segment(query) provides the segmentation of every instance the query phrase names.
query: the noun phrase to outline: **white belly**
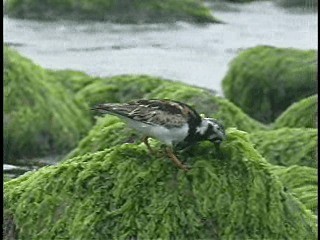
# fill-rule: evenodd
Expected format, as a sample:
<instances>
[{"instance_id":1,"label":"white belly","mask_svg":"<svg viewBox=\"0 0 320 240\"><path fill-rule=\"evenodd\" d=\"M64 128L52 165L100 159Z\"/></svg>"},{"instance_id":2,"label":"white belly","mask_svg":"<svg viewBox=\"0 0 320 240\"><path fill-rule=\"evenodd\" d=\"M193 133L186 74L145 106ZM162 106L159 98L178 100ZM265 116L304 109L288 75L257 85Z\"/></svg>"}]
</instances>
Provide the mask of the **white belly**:
<instances>
[{"instance_id":1,"label":"white belly","mask_svg":"<svg viewBox=\"0 0 320 240\"><path fill-rule=\"evenodd\" d=\"M155 126L137 122L130 120L128 122L127 118L126 121L130 127L134 128L135 129L139 132L147 136L152 137L170 146L176 143L178 143L182 141L187 137L188 133L188 125L186 124L179 128L174 128L168 129L164 127L160 126Z\"/></svg>"}]
</instances>

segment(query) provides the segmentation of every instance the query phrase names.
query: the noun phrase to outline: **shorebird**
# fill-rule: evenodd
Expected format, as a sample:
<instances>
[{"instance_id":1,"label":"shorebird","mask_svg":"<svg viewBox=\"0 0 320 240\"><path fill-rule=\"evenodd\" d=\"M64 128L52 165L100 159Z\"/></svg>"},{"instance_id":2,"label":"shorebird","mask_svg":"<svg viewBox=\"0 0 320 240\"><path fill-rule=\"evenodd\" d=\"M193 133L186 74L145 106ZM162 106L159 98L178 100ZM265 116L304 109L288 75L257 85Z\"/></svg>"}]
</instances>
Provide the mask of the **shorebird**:
<instances>
[{"instance_id":1,"label":"shorebird","mask_svg":"<svg viewBox=\"0 0 320 240\"><path fill-rule=\"evenodd\" d=\"M225 130L222 124L215 119L211 118L202 118L193 108L186 104L181 102L163 99L140 99L142 100L131 101L127 103L105 103L96 105L92 109L104 114L109 114L117 116L125 122L132 128L138 131L144 136L143 141L147 147L150 153L154 154L153 149L149 146L148 138L155 138L166 145L166 152L172 161L180 168L186 171L189 169L176 157L173 151L174 147L181 143L185 146L190 146L197 142L209 140L214 143L221 143L225 138Z\"/></svg>"}]
</instances>

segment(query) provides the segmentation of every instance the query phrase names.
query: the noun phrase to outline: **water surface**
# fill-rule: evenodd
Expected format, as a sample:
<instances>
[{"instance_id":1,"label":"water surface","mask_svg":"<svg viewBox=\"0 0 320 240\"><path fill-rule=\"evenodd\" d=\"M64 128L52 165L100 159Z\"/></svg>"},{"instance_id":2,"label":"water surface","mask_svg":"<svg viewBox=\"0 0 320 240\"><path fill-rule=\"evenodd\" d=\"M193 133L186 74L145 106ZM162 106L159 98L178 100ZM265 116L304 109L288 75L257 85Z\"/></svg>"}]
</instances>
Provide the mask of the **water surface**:
<instances>
[{"instance_id":1,"label":"water surface","mask_svg":"<svg viewBox=\"0 0 320 240\"><path fill-rule=\"evenodd\" d=\"M317 49L317 13L298 11L289 11L275 5L271 2L256 2L248 4L237 4L211 5L214 10L214 15L227 23L223 24L196 25L183 22L178 22L174 24L156 24L126 25L98 22L81 23L68 21L46 22L27 20L20 20L4 17L4 42L9 44L23 54L42 66L51 69L71 69L83 71L91 75L100 76L111 76L121 74L148 74L175 80L180 80L187 83L216 90L221 94L221 81L226 73L230 60L236 56L241 49L252 47L263 44L279 47L292 47L302 49Z\"/></svg>"}]
</instances>

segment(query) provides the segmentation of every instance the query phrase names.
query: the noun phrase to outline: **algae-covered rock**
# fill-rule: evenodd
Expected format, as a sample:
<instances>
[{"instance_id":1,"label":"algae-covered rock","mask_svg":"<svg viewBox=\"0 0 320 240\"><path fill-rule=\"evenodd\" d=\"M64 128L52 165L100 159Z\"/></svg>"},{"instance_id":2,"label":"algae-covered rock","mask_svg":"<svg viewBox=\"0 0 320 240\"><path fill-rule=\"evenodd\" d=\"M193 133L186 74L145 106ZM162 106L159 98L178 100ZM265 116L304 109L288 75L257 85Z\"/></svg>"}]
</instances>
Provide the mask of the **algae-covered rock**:
<instances>
[{"instance_id":1,"label":"algae-covered rock","mask_svg":"<svg viewBox=\"0 0 320 240\"><path fill-rule=\"evenodd\" d=\"M293 128L316 128L317 126L317 119L318 95L314 95L312 96L304 99L298 102L294 103L283 113L277 118L273 125L274 128L290 127Z\"/></svg>"},{"instance_id":2,"label":"algae-covered rock","mask_svg":"<svg viewBox=\"0 0 320 240\"><path fill-rule=\"evenodd\" d=\"M103 1L97 0L77 0L61 1L55 0L49 1L33 0L29 1L17 0L7 0L5 6L6 12L10 17L38 19L64 19L87 20L106 20L114 22L126 23L151 22L171 22L179 20L183 20L202 23L205 22L213 23L220 22L215 18L214 18L211 12L201 1L193 0L166 0L162 1L152 0L107 0Z\"/></svg>"},{"instance_id":3,"label":"algae-covered rock","mask_svg":"<svg viewBox=\"0 0 320 240\"><path fill-rule=\"evenodd\" d=\"M255 148L271 163L276 165L287 166L296 165L313 167L317 167L317 159L316 155L317 147L317 142L318 138L317 129L289 128L282 128L277 130L265 131L257 131L250 134L250 139L254 144Z\"/></svg>"},{"instance_id":4,"label":"algae-covered rock","mask_svg":"<svg viewBox=\"0 0 320 240\"><path fill-rule=\"evenodd\" d=\"M95 78L87 81L88 84L83 85L83 86L77 93L77 98L79 98L86 102L91 107L98 103L109 102L126 102L135 99L139 99L144 98L144 96L152 91L159 86L166 86L172 84L176 84L172 81L156 77L145 75L120 75L112 77L104 78Z\"/></svg>"},{"instance_id":5,"label":"algae-covered rock","mask_svg":"<svg viewBox=\"0 0 320 240\"><path fill-rule=\"evenodd\" d=\"M223 91L226 97L242 109L246 113L252 117L265 123L269 123L273 121L288 107L293 103L311 95L317 93L317 65L315 64L317 57L315 50L301 50L290 48L277 48L269 46L258 46L246 50L239 54L231 63L228 71L222 82Z\"/></svg>"},{"instance_id":6,"label":"algae-covered rock","mask_svg":"<svg viewBox=\"0 0 320 240\"><path fill-rule=\"evenodd\" d=\"M84 113L89 109L84 109L86 105L76 100L68 94L60 83L53 80L44 69L35 64L28 59L21 56L17 52L10 48L4 47L4 147L5 161L10 161L19 158L39 157L48 154L57 154L68 151L74 147L79 139L86 133L91 125L89 115Z\"/></svg>"},{"instance_id":7,"label":"algae-covered rock","mask_svg":"<svg viewBox=\"0 0 320 240\"><path fill-rule=\"evenodd\" d=\"M64 87L66 90L70 91L70 94L75 94L82 89L93 82L96 78L89 75L85 73L80 71L68 70L51 70L47 69L47 73L54 79L54 81L60 82Z\"/></svg>"},{"instance_id":8,"label":"algae-covered rock","mask_svg":"<svg viewBox=\"0 0 320 240\"><path fill-rule=\"evenodd\" d=\"M271 167L272 171L278 176L280 180L287 189L288 191L292 192L295 197L299 199L303 203L304 203L307 208L311 210L316 214L318 209L317 199L318 187L318 182L317 169L309 167L303 166L294 165L289 167L275 166Z\"/></svg>"},{"instance_id":9,"label":"algae-covered rock","mask_svg":"<svg viewBox=\"0 0 320 240\"><path fill-rule=\"evenodd\" d=\"M227 129L228 138L220 147L221 154L217 154L211 143L204 142L191 150L177 155L188 162L193 168L187 173L179 169L166 157L149 156L145 145L125 144L94 153L84 155L70 159L58 165L43 168L38 171L7 182L4 186L4 195L5 209L12 212L15 223L18 228L19 239L298 239L316 239L316 217L300 201L284 190L283 186L276 176L270 171L269 164L254 150L245 133L232 129ZM159 145L154 148L160 152Z\"/></svg>"},{"instance_id":10,"label":"algae-covered rock","mask_svg":"<svg viewBox=\"0 0 320 240\"><path fill-rule=\"evenodd\" d=\"M104 150L104 149L127 143L142 142L142 137L137 132L126 126L124 122L120 121L119 118L110 115L104 118L98 118L96 124L89 132L86 137L81 140L76 148L68 154L65 158L66 159L82 155L87 153L91 153ZM153 141L150 139L151 143Z\"/></svg>"}]
</instances>

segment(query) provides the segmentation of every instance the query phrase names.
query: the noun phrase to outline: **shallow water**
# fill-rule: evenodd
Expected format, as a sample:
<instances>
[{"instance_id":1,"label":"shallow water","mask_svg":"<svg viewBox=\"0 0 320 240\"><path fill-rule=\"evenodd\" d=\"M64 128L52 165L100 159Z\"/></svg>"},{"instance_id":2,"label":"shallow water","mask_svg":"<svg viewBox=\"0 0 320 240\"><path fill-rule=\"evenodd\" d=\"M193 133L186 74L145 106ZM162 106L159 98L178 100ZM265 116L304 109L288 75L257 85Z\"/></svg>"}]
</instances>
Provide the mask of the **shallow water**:
<instances>
[{"instance_id":1,"label":"shallow water","mask_svg":"<svg viewBox=\"0 0 320 240\"><path fill-rule=\"evenodd\" d=\"M215 16L227 23L225 24L212 24L203 26L180 22L173 24L159 24L123 25L99 22L81 23L67 21L51 22L42 22L26 20L20 20L4 17L4 41L20 51L23 54L42 66L51 69L71 69L84 71L89 74L99 76L109 76L121 74L148 74L185 82L191 84L216 90L221 93L221 81L227 71L229 62L242 49L262 44L280 47L293 47L303 49L317 49L317 13L291 11L278 7L271 2L256 2L249 4L211 4Z\"/></svg>"}]
</instances>

